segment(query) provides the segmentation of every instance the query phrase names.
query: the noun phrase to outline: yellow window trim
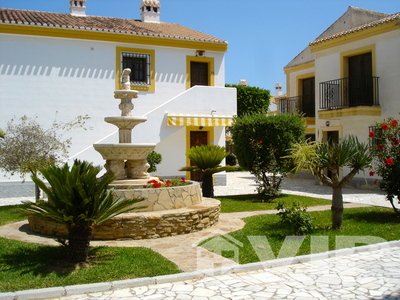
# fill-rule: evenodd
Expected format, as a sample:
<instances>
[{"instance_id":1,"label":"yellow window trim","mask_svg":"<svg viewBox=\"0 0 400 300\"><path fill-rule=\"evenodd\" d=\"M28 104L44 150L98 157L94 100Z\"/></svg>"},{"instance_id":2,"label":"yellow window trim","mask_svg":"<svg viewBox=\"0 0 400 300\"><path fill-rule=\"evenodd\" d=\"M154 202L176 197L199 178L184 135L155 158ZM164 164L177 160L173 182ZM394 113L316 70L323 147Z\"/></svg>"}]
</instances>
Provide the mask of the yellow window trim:
<instances>
[{"instance_id":1,"label":"yellow window trim","mask_svg":"<svg viewBox=\"0 0 400 300\"><path fill-rule=\"evenodd\" d=\"M388 23L366 29L348 34L329 40L310 46L311 53L316 52L338 46L349 43L381 34L400 29L398 25L398 20L394 20L393 22Z\"/></svg>"},{"instance_id":2,"label":"yellow window trim","mask_svg":"<svg viewBox=\"0 0 400 300\"><path fill-rule=\"evenodd\" d=\"M296 77L297 86L296 89L297 95L303 95L302 86L301 81L305 79L312 78L314 77L315 79L315 72L309 72L311 73L303 74L302 74Z\"/></svg>"},{"instance_id":3,"label":"yellow window trim","mask_svg":"<svg viewBox=\"0 0 400 300\"><path fill-rule=\"evenodd\" d=\"M186 88L190 90L191 84L191 75L190 77L191 71L191 62L201 62L208 63L208 73L209 71L208 77L209 83L208 81L208 86L214 86L214 58L212 57L205 57L191 56L187 56L186 59Z\"/></svg>"},{"instance_id":4,"label":"yellow window trim","mask_svg":"<svg viewBox=\"0 0 400 300\"><path fill-rule=\"evenodd\" d=\"M227 52L228 48L228 44L212 43L202 42L190 40L181 40L164 38L147 36L140 36L134 35L113 33L66 29L17 25L12 25L0 24L0 33L24 35L28 35L48 37L66 38L113 42L124 43L158 46L192 49L200 49L210 51Z\"/></svg>"},{"instance_id":5,"label":"yellow window trim","mask_svg":"<svg viewBox=\"0 0 400 300\"><path fill-rule=\"evenodd\" d=\"M339 140L341 140L343 136L343 133L342 126L334 126L330 127L322 127L320 128L321 140L323 142L327 142L328 138L328 132L333 131L338 131L339 136Z\"/></svg>"},{"instance_id":6,"label":"yellow window trim","mask_svg":"<svg viewBox=\"0 0 400 300\"><path fill-rule=\"evenodd\" d=\"M120 76L118 76L122 73L121 66L121 52L139 53L148 54L150 55L150 85L148 86L143 86L139 85L137 86L133 85L132 84L131 89L141 91L151 92L155 92L155 52L154 50L135 48L120 47L116 47L116 72L115 81L116 89L120 89Z\"/></svg>"},{"instance_id":7,"label":"yellow window trim","mask_svg":"<svg viewBox=\"0 0 400 300\"><path fill-rule=\"evenodd\" d=\"M318 111L318 118L321 119L338 118L342 117L361 116L381 116L381 107L379 106L358 106L356 107L346 108L335 110L326 110Z\"/></svg>"},{"instance_id":8,"label":"yellow window trim","mask_svg":"<svg viewBox=\"0 0 400 300\"><path fill-rule=\"evenodd\" d=\"M290 79L291 73L292 73L309 69L314 68L315 68L315 61L314 61L306 63L290 67L284 69L284 72L286 76L286 93L289 98L291 96L290 92L291 88ZM315 72L311 72L306 74L297 76L296 79L298 83L298 79L302 79L310 77L315 77ZM298 93L299 86L297 86L296 88Z\"/></svg>"},{"instance_id":9,"label":"yellow window trim","mask_svg":"<svg viewBox=\"0 0 400 300\"><path fill-rule=\"evenodd\" d=\"M374 44L366 46L343 52L340 55L340 66L341 78L345 78L349 76L348 71L349 67L348 66L348 58L354 56L371 52L372 60L372 76L376 76L376 49L375 44Z\"/></svg>"},{"instance_id":10,"label":"yellow window trim","mask_svg":"<svg viewBox=\"0 0 400 300\"><path fill-rule=\"evenodd\" d=\"M190 147L190 132L193 131L203 131L208 132L207 139L207 145L210 145L213 140L214 142L214 128L212 127L204 127L200 129L199 127L189 126L187 126L186 129L186 151L185 153L189 151ZM186 158L186 166L189 166L190 164L190 160L187 156ZM190 172L187 171L186 174L186 178L190 179Z\"/></svg>"}]
</instances>

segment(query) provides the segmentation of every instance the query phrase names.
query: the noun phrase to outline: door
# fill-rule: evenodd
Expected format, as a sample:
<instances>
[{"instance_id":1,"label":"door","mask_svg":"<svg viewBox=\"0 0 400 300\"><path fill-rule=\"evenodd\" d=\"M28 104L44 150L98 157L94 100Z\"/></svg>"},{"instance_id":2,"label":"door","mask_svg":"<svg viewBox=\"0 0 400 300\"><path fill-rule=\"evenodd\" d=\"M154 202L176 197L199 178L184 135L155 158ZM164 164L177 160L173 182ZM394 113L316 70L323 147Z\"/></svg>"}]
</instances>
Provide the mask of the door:
<instances>
[{"instance_id":1,"label":"door","mask_svg":"<svg viewBox=\"0 0 400 300\"><path fill-rule=\"evenodd\" d=\"M302 111L305 115L305 117L315 117L315 77L304 79L302 81L302 89L303 93L302 102Z\"/></svg>"},{"instance_id":2,"label":"door","mask_svg":"<svg viewBox=\"0 0 400 300\"><path fill-rule=\"evenodd\" d=\"M372 55L369 51L369 53L353 56L348 58L349 74L349 106L369 106L373 105L373 92L372 69Z\"/></svg>"},{"instance_id":3,"label":"door","mask_svg":"<svg viewBox=\"0 0 400 300\"><path fill-rule=\"evenodd\" d=\"M190 148L195 147L193 146L207 145L208 143L208 132L206 131L191 131L190 134ZM190 175L190 179L193 180L198 181L202 181L202 174L194 172L191 172ZM190 165L193 166L192 162L190 162Z\"/></svg>"},{"instance_id":4,"label":"door","mask_svg":"<svg viewBox=\"0 0 400 300\"><path fill-rule=\"evenodd\" d=\"M191 76L190 80L191 86L192 87L196 85L208 86L209 84L209 68L208 63L200 62L196 62L192 61L190 64L191 72L190 76Z\"/></svg>"}]
</instances>

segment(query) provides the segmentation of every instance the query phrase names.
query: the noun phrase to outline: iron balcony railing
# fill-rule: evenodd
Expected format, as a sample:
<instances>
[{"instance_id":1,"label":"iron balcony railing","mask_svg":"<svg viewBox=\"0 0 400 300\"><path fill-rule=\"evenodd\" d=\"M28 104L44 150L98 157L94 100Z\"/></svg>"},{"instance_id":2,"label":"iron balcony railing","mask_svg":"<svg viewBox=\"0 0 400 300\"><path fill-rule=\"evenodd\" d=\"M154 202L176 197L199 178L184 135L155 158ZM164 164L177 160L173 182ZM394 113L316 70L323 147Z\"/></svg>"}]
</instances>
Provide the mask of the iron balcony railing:
<instances>
[{"instance_id":1,"label":"iron balcony railing","mask_svg":"<svg viewBox=\"0 0 400 300\"><path fill-rule=\"evenodd\" d=\"M305 96L297 96L285 98L280 99L279 102L278 111L281 113L286 113L291 114L295 112L303 113L305 117L315 117L315 97L308 96L304 95Z\"/></svg>"},{"instance_id":2,"label":"iron balcony railing","mask_svg":"<svg viewBox=\"0 0 400 300\"><path fill-rule=\"evenodd\" d=\"M332 80L320 83L320 109L339 109L357 106L379 106L379 98L378 81L379 77L369 76L362 77L350 77Z\"/></svg>"}]
</instances>

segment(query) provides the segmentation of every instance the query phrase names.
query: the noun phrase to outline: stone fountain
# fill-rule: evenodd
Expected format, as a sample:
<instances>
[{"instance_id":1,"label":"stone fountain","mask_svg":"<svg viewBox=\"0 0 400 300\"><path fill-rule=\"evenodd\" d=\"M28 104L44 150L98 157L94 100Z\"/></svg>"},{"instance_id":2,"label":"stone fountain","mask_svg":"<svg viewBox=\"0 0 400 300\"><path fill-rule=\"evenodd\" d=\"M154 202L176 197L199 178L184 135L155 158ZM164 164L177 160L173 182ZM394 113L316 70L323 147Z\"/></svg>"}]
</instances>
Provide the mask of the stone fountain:
<instances>
[{"instance_id":1,"label":"stone fountain","mask_svg":"<svg viewBox=\"0 0 400 300\"><path fill-rule=\"evenodd\" d=\"M105 121L118 127L119 131L119 144L94 144L95 150L99 152L106 161L105 167L107 172L112 172L118 181L124 180L123 184L140 184L143 179L147 181L151 176L147 172L149 165L146 159L149 153L153 151L156 145L154 144L132 144L132 129L137 125L147 121L147 118L143 117L132 116L131 113L134 107L131 100L138 97L138 92L130 89L130 79L129 75L131 71L130 69L125 69L122 74L121 86L121 90L114 91L114 98L121 100L119 107L121 111L121 116L109 117L105 117ZM130 183L129 180L136 180Z\"/></svg>"},{"instance_id":2,"label":"stone fountain","mask_svg":"<svg viewBox=\"0 0 400 300\"><path fill-rule=\"evenodd\" d=\"M105 121L118 127L119 131L119 144L95 144L94 147L106 161L105 166L107 172L112 172L117 179L110 186L114 191L115 197L136 198L143 198L144 200L135 206L146 206L129 213L122 214L97 226L94 231L93 238L102 240L125 239L144 239L171 236L198 231L209 227L218 222L220 207L220 200L202 197L200 186L198 182L191 182L187 185L159 188L142 188L151 178L148 172L147 156L155 148L156 144L144 144L132 143L132 130L136 125L146 122L148 118L130 115L134 107L131 100L138 97L138 92L130 89L130 69L125 69L122 74L121 83L121 89L114 91L114 98L121 100L119 107L122 116L106 117ZM32 231L50 235L67 236L67 231L64 225L41 219L34 216L29 216L29 226Z\"/></svg>"}]
</instances>

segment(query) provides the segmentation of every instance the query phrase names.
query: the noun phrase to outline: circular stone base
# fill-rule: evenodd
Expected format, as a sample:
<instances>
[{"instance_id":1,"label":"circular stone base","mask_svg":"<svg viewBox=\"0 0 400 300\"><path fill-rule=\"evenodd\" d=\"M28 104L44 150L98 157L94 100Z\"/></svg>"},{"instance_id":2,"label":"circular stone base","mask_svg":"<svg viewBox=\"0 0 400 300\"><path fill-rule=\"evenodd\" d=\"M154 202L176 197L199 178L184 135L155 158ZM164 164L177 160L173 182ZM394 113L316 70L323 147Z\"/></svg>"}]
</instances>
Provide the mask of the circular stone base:
<instances>
[{"instance_id":1,"label":"circular stone base","mask_svg":"<svg viewBox=\"0 0 400 300\"><path fill-rule=\"evenodd\" d=\"M218 222L220 207L220 201L209 198L203 198L202 202L196 205L178 209L159 211L154 211L122 214L97 226L94 231L93 239L104 240L127 239L148 239L185 234L202 230L211 226ZM29 225L31 230L38 233L66 237L68 232L64 225L38 218L34 216L29 216Z\"/></svg>"}]
</instances>

